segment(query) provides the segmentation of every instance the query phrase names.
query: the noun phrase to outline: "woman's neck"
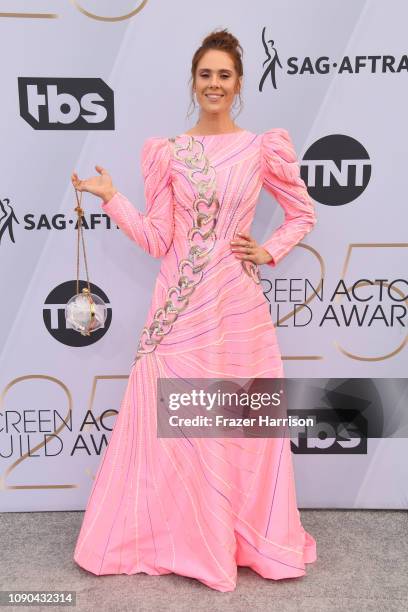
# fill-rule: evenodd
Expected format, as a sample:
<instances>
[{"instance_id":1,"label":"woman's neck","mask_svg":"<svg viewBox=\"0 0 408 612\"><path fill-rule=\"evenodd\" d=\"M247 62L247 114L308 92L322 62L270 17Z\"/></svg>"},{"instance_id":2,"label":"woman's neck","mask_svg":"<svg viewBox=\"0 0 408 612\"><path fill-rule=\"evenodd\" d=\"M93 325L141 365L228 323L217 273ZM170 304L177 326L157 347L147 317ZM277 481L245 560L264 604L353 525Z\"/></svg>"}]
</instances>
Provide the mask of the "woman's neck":
<instances>
[{"instance_id":1,"label":"woman's neck","mask_svg":"<svg viewBox=\"0 0 408 612\"><path fill-rule=\"evenodd\" d=\"M216 116L212 117L200 118L193 128L190 129L188 133L193 134L207 135L214 134L219 134L238 131L241 129L230 117L224 118Z\"/></svg>"}]
</instances>

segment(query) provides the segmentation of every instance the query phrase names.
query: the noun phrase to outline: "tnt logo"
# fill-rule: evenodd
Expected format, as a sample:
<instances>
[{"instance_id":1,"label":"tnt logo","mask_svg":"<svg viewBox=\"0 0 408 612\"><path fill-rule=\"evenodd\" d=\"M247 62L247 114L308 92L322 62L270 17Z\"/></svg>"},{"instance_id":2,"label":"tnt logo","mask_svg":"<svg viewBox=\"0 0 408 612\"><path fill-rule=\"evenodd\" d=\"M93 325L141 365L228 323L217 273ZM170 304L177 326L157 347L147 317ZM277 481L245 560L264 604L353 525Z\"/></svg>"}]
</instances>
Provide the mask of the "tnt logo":
<instances>
[{"instance_id":1,"label":"tnt logo","mask_svg":"<svg viewBox=\"0 0 408 612\"><path fill-rule=\"evenodd\" d=\"M368 153L361 143L349 136L338 134L322 137L309 147L304 156L301 166L301 176L307 185L310 196L315 200L323 204L331 206L338 206L350 203L360 196L366 188L371 176L371 163Z\"/></svg>"},{"instance_id":2,"label":"tnt logo","mask_svg":"<svg viewBox=\"0 0 408 612\"><path fill-rule=\"evenodd\" d=\"M20 112L21 117L32 127L37 130L114 130L114 92L101 78L34 78L18 77Z\"/></svg>"},{"instance_id":3,"label":"tnt logo","mask_svg":"<svg viewBox=\"0 0 408 612\"><path fill-rule=\"evenodd\" d=\"M107 312L107 318L103 327L95 331L89 336L83 336L75 330L67 327L65 317L65 308L66 304L71 297L76 294L76 280L69 280L53 288L45 300L43 310L43 319L45 326L52 337L61 343L73 347L81 347L90 345L101 339L106 333L111 325L112 317L112 308L108 305ZM93 283L90 283L91 292L97 295L103 299L106 305L110 303L108 297L102 289ZM79 279L79 293L88 284L84 281Z\"/></svg>"}]
</instances>

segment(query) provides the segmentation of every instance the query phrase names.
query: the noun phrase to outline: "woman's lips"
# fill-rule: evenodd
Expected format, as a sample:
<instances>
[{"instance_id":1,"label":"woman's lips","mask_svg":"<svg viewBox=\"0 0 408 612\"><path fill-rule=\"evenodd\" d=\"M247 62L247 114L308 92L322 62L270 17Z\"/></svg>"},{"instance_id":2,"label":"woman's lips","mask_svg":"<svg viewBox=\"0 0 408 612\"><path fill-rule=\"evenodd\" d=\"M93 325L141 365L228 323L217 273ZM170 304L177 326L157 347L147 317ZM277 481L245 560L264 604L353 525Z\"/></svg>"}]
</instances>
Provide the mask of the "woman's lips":
<instances>
[{"instance_id":1,"label":"woman's lips","mask_svg":"<svg viewBox=\"0 0 408 612\"><path fill-rule=\"evenodd\" d=\"M206 94L206 96L209 100L213 102L217 102L219 100L224 96L220 94Z\"/></svg>"}]
</instances>

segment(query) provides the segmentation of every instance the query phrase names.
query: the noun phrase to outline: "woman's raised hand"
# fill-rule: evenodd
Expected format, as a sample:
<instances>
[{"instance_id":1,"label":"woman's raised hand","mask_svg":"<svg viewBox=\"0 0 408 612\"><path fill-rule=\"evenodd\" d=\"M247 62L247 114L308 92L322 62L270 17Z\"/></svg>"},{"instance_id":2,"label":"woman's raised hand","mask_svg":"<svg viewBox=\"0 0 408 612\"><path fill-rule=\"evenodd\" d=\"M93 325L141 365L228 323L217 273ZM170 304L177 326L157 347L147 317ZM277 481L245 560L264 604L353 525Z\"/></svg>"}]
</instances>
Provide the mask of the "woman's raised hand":
<instances>
[{"instance_id":1,"label":"woman's raised hand","mask_svg":"<svg viewBox=\"0 0 408 612\"><path fill-rule=\"evenodd\" d=\"M85 191L102 198L106 202L110 200L117 191L117 189L113 186L111 177L106 169L96 164L95 168L99 174L99 176L94 176L87 179L80 180L75 172L72 173L71 180L74 187L79 191Z\"/></svg>"}]
</instances>

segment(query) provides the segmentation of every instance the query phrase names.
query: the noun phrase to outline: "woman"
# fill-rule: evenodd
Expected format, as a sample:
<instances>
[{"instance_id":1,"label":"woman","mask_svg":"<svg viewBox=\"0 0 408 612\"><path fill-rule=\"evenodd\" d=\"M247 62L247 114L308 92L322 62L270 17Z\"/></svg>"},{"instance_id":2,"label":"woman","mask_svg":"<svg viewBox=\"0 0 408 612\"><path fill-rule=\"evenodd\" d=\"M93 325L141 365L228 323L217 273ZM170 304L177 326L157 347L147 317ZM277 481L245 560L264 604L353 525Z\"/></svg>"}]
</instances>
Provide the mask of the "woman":
<instances>
[{"instance_id":1,"label":"woman","mask_svg":"<svg viewBox=\"0 0 408 612\"><path fill-rule=\"evenodd\" d=\"M274 128L259 136L235 125L229 112L242 85L242 49L236 38L225 30L208 34L192 59L192 89L200 106L200 118L193 129L174 138L150 137L142 149L142 169L145 187L146 213L142 214L114 186L108 171L97 165L98 176L82 181L74 172L71 179L75 188L102 197L101 207L128 236L154 257L163 257L150 308L112 434L94 481L73 558L80 566L97 575L142 572L153 575L173 573L195 578L218 591L232 591L236 587L237 565L248 566L265 578L278 579L305 575L305 564L316 560L316 543L302 527L297 509L289 438L165 438L156 436L156 378L271 378L284 376L276 334L259 280L258 264L276 265L315 225L315 210L300 175L296 154L287 130ZM261 186L273 194L285 211L285 221L263 245L258 244L249 232Z\"/></svg>"}]
</instances>

